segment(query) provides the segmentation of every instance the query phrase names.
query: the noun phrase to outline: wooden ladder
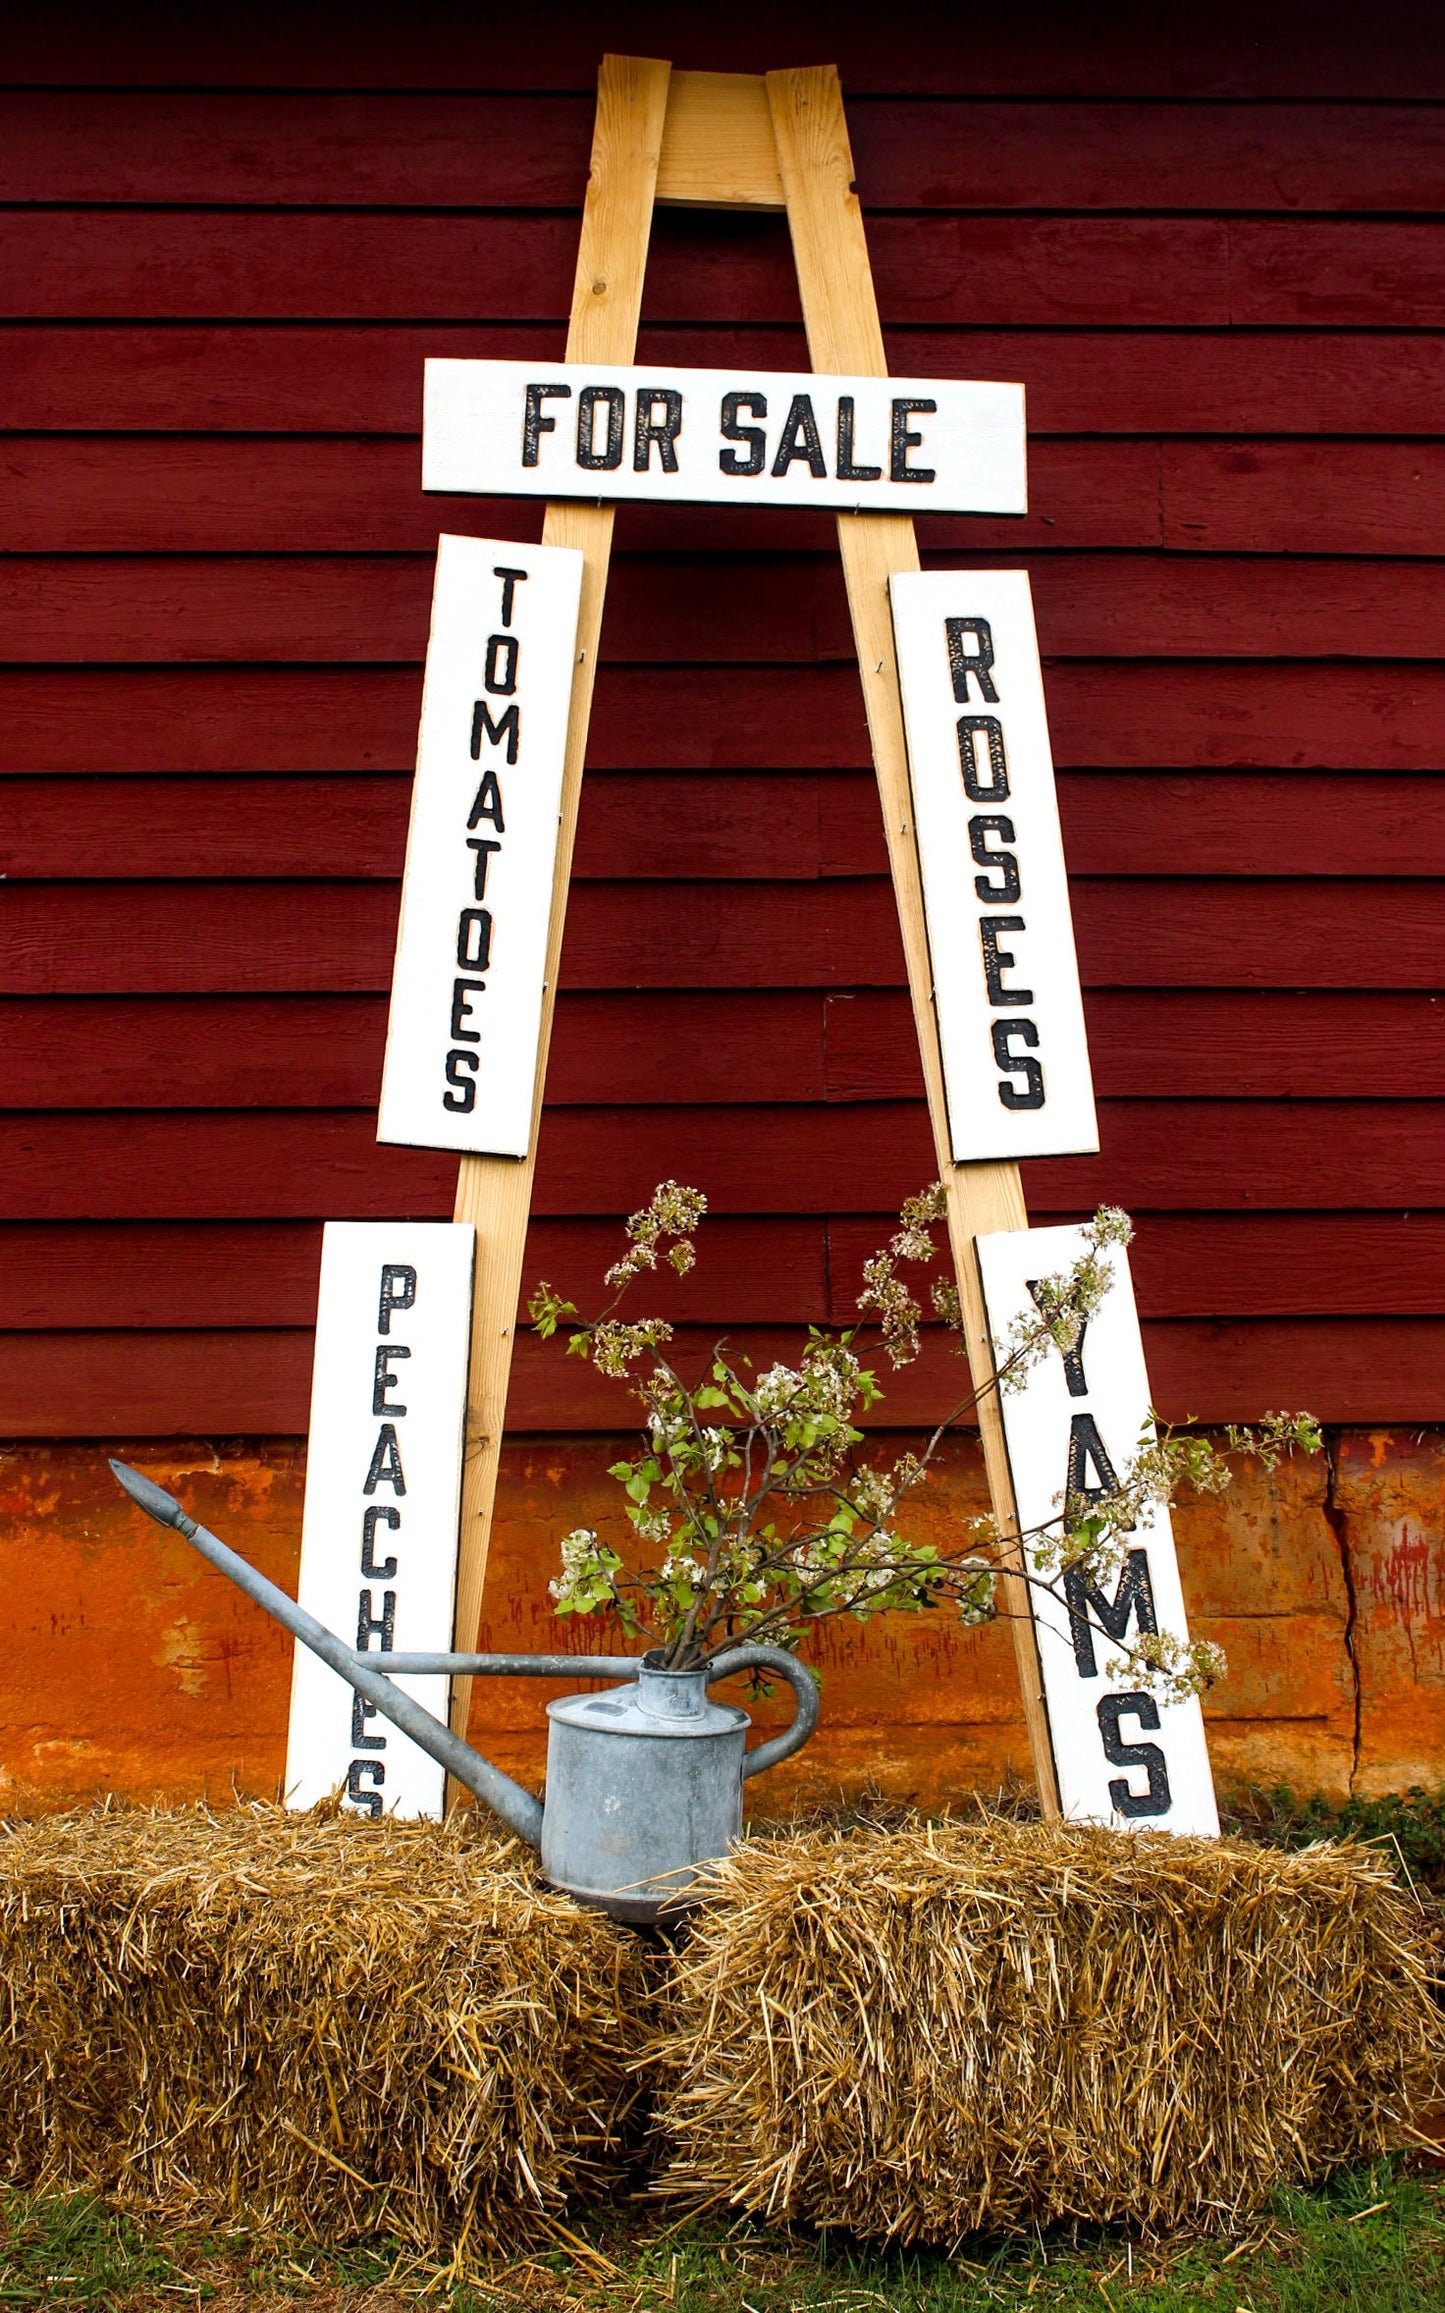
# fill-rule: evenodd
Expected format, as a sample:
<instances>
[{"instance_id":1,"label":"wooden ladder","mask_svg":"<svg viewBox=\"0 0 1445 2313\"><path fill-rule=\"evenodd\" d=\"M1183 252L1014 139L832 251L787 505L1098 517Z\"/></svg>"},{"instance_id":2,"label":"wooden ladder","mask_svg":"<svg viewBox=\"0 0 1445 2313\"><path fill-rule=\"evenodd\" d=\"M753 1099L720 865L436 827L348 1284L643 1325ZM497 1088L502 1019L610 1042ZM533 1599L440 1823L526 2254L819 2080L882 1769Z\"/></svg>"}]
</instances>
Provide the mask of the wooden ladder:
<instances>
[{"instance_id":1,"label":"wooden ladder","mask_svg":"<svg viewBox=\"0 0 1445 2313\"><path fill-rule=\"evenodd\" d=\"M833 66L780 71L761 77L672 71L668 62L608 55L600 68L594 136L567 342L568 363L633 363L654 204L787 212L812 366L818 373L888 375L838 76ZM940 1176L947 1193L948 1223L994 1515L1019 1564L1018 1523L974 1244L976 1235L1028 1226L1017 1163L952 1161L887 588L888 574L920 568L912 519L891 513L843 514L837 526ZM611 505L548 503L542 542L581 550L584 566L531 1136L527 1158L462 1156L454 1218L476 1224L478 1242L454 1646L475 1649L491 1529L553 1011L614 520ZM1004 1576L1032 1758L1044 1815L1058 1815L1057 1785L1028 1588L1016 1571ZM459 1678L452 1688L451 1725L465 1736L472 1682Z\"/></svg>"}]
</instances>

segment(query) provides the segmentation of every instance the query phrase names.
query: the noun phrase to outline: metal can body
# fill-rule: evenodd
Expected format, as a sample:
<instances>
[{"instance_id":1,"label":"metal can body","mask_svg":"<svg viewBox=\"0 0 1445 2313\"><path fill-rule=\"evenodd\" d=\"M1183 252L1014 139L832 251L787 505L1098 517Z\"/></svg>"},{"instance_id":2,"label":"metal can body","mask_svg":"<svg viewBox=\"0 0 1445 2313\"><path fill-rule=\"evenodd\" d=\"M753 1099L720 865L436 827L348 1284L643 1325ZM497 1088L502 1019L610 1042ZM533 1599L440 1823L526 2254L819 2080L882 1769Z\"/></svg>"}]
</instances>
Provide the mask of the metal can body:
<instances>
[{"instance_id":1,"label":"metal can body","mask_svg":"<svg viewBox=\"0 0 1445 2313\"><path fill-rule=\"evenodd\" d=\"M543 1872L554 1885L624 1921L648 1923L686 1887L697 1865L725 1854L741 1833L743 1761L749 1718L743 1710L707 1700L705 1673L644 1673L637 1682L607 1695L568 1698L548 1704L549 1743L541 1854Z\"/></svg>"}]
</instances>

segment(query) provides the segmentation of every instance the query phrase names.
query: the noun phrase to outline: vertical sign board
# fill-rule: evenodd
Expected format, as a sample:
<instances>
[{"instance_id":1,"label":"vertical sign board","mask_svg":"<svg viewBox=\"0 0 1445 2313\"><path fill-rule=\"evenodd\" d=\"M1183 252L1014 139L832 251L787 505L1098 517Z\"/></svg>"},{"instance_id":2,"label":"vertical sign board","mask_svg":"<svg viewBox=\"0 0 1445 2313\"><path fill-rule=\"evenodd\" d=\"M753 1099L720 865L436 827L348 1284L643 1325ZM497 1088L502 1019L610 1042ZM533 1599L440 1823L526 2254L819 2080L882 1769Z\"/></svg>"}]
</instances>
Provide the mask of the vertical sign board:
<instances>
[{"instance_id":1,"label":"vertical sign board","mask_svg":"<svg viewBox=\"0 0 1445 2313\"><path fill-rule=\"evenodd\" d=\"M451 1647L475 1240L471 1224L330 1222L324 1231L298 1596L301 1605L344 1640L366 1651L446 1651ZM286 1774L287 1804L302 1809L340 1789L345 1804L367 1815L441 1816L444 1796L443 1770L298 1641L295 1653ZM396 1683L444 1721L447 1709L446 1678L414 1678Z\"/></svg>"},{"instance_id":2,"label":"vertical sign board","mask_svg":"<svg viewBox=\"0 0 1445 2313\"><path fill-rule=\"evenodd\" d=\"M443 535L439 547L377 1139L476 1154L525 1156L530 1136L583 559L576 550Z\"/></svg>"},{"instance_id":3,"label":"vertical sign board","mask_svg":"<svg viewBox=\"0 0 1445 2313\"><path fill-rule=\"evenodd\" d=\"M951 1146L957 1163L1096 1152L1097 1128L1036 635L1027 572L896 573L889 581Z\"/></svg>"},{"instance_id":4,"label":"vertical sign board","mask_svg":"<svg viewBox=\"0 0 1445 2313\"><path fill-rule=\"evenodd\" d=\"M1064 1576L1066 1603L1035 1587L1031 1594L1062 1809L1065 1818L1217 1836L1219 1827L1199 1700L1163 1701L1110 1673L1109 1662L1137 1632L1163 1632L1187 1641L1187 1626L1168 1508L1152 1504L1127 1539L1119 1574L1110 1585ZM1127 1258L1121 1248L1109 1248L1113 1285L1070 1356L1052 1351L1029 1371L1021 1389L1002 1393L1001 1407L1021 1527L1026 1535L1058 1518L1064 1494L1110 1485L1130 1461L1150 1420L1148 1381ZM1085 1248L1080 1229L1057 1227L984 1235L976 1240L990 1327L1000 1362L1014 1318L1036 1314L1030 1282L1067 1270Z\"/></svg>"}]
</instances>

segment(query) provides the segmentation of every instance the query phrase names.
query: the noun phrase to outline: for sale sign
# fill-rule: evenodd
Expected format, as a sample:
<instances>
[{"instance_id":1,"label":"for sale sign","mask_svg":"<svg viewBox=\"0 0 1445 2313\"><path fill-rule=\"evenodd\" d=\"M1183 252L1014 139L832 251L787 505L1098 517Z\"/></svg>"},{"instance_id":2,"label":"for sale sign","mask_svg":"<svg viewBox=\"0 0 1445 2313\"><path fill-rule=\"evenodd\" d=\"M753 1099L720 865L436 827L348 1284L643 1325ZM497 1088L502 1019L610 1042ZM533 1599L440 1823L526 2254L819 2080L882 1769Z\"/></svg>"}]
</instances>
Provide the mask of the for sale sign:
<instances>
[{"instance_id":1,"label":"for sale sign","mask_svg":"<svg viewBox=\"0 0 1445 2313\"><path fill-rule=\"evenodd\" d=\"M601 500L665 500L919 513L1026 511L1024 389L1021 385L794 373L433 358L426 362L422 483L426 490Z\"/></svg>"},{"instance_id":2,"label":"for sale sign","mask_svg":"<svg viewBox=\"0 0 1445 2313\"><path fill-rule=\"evenodd\" d=\"M1128 1674L1123 1652L1137 1634L1170 1634L1187 1645L1187 1625L1168 1506L1152 1504L1125 1540L1118 1570L1102 1581L1077 1568L1054 1578L1058 1594L1030 1587L1062 1813L1066 1818L1215 1836L1219 1827L1199 1700L1162 1700ZM1152 1424L1147 1375L1126 1253L1110 1246L1111 1289L1069 1353L1052 1350L1028 1371L1021 1388L1002 1391L1001 1408L1020 1525L1026 1538L1050 1530L1055 1537L1065 1496L1086 1499L1113 1490ZM983 1235L976 1242L995 1355L1002 1364L1014 1322L1038 1314L1033 1289L1040 1279L1067 1272L1087 1247L1082 1230L1062 1227Z\"/></svg>"}]
</instances>

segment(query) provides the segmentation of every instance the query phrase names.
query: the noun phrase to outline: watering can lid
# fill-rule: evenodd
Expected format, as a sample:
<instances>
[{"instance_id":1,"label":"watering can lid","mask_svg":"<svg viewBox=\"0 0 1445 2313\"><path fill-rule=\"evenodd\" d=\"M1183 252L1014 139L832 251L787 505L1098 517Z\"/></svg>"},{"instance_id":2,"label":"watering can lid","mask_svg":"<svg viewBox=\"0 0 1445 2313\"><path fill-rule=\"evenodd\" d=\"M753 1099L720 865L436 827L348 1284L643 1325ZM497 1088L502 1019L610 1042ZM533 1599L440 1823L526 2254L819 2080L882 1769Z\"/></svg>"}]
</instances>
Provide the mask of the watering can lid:
<instances>
[{"instance_id":1,"label":"watering can lid","mask_svg":"<svg viewBox=\"0 0 1445 2313\"><path fill-rule=\"evenodd\" d=\"M634 1683L604 1694L564 1697L546 1705L549 1720L599 1733L667 1739L710 1737L746 1730L751 1720L742 1708L706 1700L700 1713L690 1716L661 1716L640 1708L640 1687Z\"/></svg>"}]
</instances>

